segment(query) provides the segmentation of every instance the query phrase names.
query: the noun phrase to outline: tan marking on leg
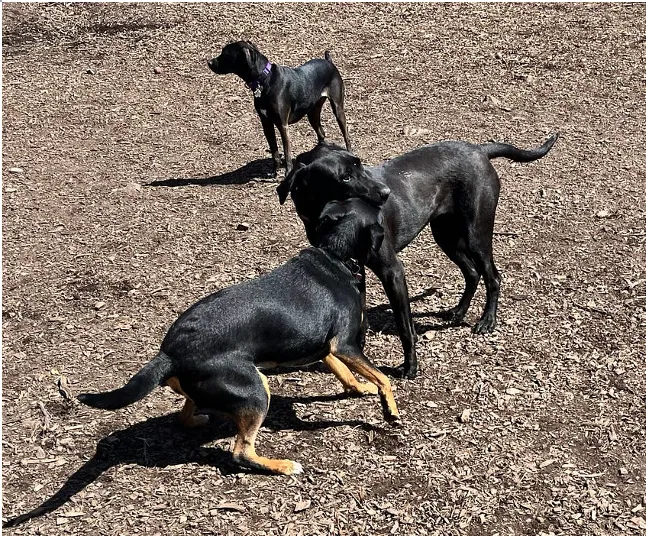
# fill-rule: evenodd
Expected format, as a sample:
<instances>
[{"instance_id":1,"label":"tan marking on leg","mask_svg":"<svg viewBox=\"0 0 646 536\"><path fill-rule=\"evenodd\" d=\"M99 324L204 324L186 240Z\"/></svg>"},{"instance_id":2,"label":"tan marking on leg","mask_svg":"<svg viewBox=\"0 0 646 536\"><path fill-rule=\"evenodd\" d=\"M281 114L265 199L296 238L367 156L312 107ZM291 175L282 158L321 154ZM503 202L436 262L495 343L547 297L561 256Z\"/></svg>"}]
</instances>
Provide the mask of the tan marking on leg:
<instances>
[{"instance_id":1,"label":"tan marking on leg","mask_svg":"<svg viewBox=\"0 0 646 536\"><path fill-rule=\"evenodd\" d=\"M351 356L335 355L340 360L352 371L362 376L377 386L381 401L385 419L390 422L394 422L399 421L399 414L389 379L372 365L364 356Z\"/></svg>"},{"instance_id":2,"label":"tan marking on leg","mask_svg":"<svg viewBox=\"0 0 646 536\"><path fill-rule=\"evenodd\" d=\"M285 459L273 459L262 457L257 455L255 449L255 443L257 434L264 419L264 415L252 412L245 412L233 417L238 427L238 433L233 452L233 456L236 462L244 466L256 469L262 469L274 473L287 475L298 474L302 472L302 467L299 463Z\"/></svg>"},{"instance_id":3,"label":"tan marking on leg","mask_svg":"<svg viewBox=\"0 0 646 536\"><path fill-rule=\"evenodd\" d=\"M345 364L330 353L323 361L342 384L346 393L358 395L376 394L378 393L378 389L376 385L372 383L364 383L357 381Z\"/></svg>"},{"instance_id":4,"label":"tan marking on leg","mask_svg":"<svg viewBox=\"0 0 646 536\"><path fill-rule=\"evenodd\" d=\"M267 377L259 370L257 369L258 374L261 378L263 385L267 394L268 400L268 405L271 399L270 387L269 386Z\"/></svg>"},{"instance_id":5,"label":"tan marking on leg","mask_svg":"<svg viewBox=\"0 0 646 536\"><path fill-rule=\"evenodd\" d=\"M178 378L176 377L172 377L165 381L167 386L169 386L175 393L179 394L188 398L184 391L182 389Z\"/></svg>"},{"instance_id":6,"label":"tan marking on leg","mask_svg":"<svg viewBox=\"0 0 646 536\"><path fill-rule=\"evenodd\" d=\"M336 354L337 349L338 345L338 340L336 336L334 336L329 342L329 354Z\"/></svg>"},{"instance_id":7,"label":"tan marking on leg","mask_svg":"<svg viewBox=\"0 0 646 536\"><path fill-rule=\"evenodd\" d=\"M175 392L185 397L186 399L184 406L178 415L178 419L181 424L186 427L191 428L202 426L208 423L209 419L208 415L194 415L194 413L196 406L194 402L183 390L177 377L171 377L166 381L166 385L170 387Z\"/></svg>"}]
</instances>

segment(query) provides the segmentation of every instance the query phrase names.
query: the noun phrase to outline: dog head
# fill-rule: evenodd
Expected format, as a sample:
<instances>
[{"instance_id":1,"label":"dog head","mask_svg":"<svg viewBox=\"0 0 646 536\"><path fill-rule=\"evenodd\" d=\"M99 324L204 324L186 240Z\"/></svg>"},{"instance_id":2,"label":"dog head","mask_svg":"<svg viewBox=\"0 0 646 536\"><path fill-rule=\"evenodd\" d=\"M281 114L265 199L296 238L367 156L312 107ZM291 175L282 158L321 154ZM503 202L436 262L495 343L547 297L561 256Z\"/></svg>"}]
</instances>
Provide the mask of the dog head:
<instances>
[{"instance_id":1,"label":"dog head","mask_svg":"<svg viewBox=\"0 0 646 536\"><path fill-rule=\"evenodd\" d=\"M209 68L216 74L235 74L247 81L252 77L254 71L254 67L258 67L262 63L260 70L264 69L263 56L255 45L248 41L238 41L226 45L222 50L219 56L208 61Z\"/></svg>"},{"instance_id":2,"label":"dog head","mask_svg":"<svg viewBox=\"0 0 646 536\"><path fill-rule=\"evenodd\" d=\"M280 203L283 204L290 192L299 216L307 223L318 218L326 204L331 201L358 198L375 207L381 207L386 201L390 193L389 188L375 179L366 171L358 157L337 145L324 142L318 144L314 149L298 156L291 171L277 188Z\"/></svg>"},{"instance_id":3,"label":"dog head","mask_svg":"<svg viewBox=\"0 0 646 536\"><path fill-rule=\"evenodd\" d=\"M317 222L316 231L316 246L328 250L341 260L356 259L359 263L364 264L371 253L377 253L384 239L381 210L357 197L342 201L333 201L326 204Z\"/></svg>"}]
</instances>

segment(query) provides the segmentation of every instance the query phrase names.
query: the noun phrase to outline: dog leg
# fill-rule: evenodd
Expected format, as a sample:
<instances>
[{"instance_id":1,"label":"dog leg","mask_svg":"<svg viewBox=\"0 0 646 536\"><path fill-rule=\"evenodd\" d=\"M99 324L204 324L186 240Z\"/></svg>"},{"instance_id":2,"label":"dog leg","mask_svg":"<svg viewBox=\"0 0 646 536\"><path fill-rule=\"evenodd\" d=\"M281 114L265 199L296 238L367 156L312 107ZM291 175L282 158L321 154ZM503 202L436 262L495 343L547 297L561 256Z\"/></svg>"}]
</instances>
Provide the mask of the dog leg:
<instances>
[{"instance_id":1,"label":"dog leg","mask_svg":"<svg viewBox=\"0 0 646 536\"><path fill-rule=\"evenodd\" d=\"M466 247L466 237L459 235L456 231L460 226L452 221L444 220L431 223L432 230L435 241L445 253L460 269L465 279L465 288L458 305L447 310L439 312L438 316L454 324L460 324L464 319L477 288L480 277L478 270Z\"/></svg>"},{"instance_id":2,"label":"dog leg","mask_svg":"<svg viewBox=\"0 0 646 536\"><path fill-rule=\"evenodd\" d=\"M240 465L254 469L258 469L278 474L289 475L298 474L302 472L302 467L299 463L285 459L273 459L262 457L257 455L255 449L255 443L258 431L265 417L265 413L252 410L240 412L234 416L234 420L238 428L238 433L233 452L234 460Z\"/></svg>"},{"instance_id":3,"label":"dog leg","mask_svg":"<svg viewBox=\"0 0 646 536\"><path fill-rule=\"evenodd\" d=\"M404 363L396 368L395 374L405 378L413 378L418 374L418 369L415 346L417 337L415 331L410 306L410 302L403 265L394 253L382 252L385 247L381 246L379 263L372 263L368 265L380 279L385 290L393 311L399 335L402 343L404 354Z\"/></svg>"},{"instance_id":4,"label":"dog leg","mask_svg":"<svg viewBox=\"0 0 646 536\"><path fill-rule=\"evenodd\" d=\"M357 355L347 354L337 350L335 357L345 364L350 370L362 376L376 385L379 393L384 416L387 421L392 424L398 424L400 420L398 409L393 395L390 382L386 376L374 367L370 361L362 354Z\"/></svg>"},{"instance_id":5,"label":"dog leg","mask_svg":"<svg viewBox=\"0 0 646 536\"><path fill-rule=\"evenodd\" d=\"M344 112L344 88L342 80L339 78L332 81L328 89L328 95L333 113L336 119L344 139L347 151L352 151L351 145L347 130L345 113Z\"/></svg>"},{"instance_id":6,"label":"dog leg","mask_svg":"<svg viewBox=\"0 0 646 536\"><path fill-rule=\"evenodd\" d=\"M493 331L496 325L497 306L499 297L501 277L493 261L493 256L491 254L481 257L476 257L476 262L483 276L487 292L487 298L485 308L481 319L477 322L473 328L473 333L487 333Z\"/></svg>"},{"instance_id":7,"label":"dog leg","mask_svg":"<svg viewBox=\"0 0 646 536\"><path fill-rule=\"evenodd\" d=\"M205 425L209 422L209 415L195 415L194 413L196 408L195 404L191 399L187 398L184 406L180 412L178 418L179 422L184 426L188 428L193 428Z\"/></svg>"},{"instance_id":8,"label":"dog leg","mask_svg":"<svg viewBox=\"0 0 646 536\"><path fill-rule=\"evenodd\" d=\"M272 157L274 166L273 173L273 178L276 178L280 167L280 155L278 148L275 130L273 122L267 118L261 116L261 121L264 133L267 140Z\"/></svg>"},{"instance_id":9,"label":"dog leg","mask_svg":"<svg viewBox=\"0 0 646 536\"><path fill-rule=\"evenodd\" d=\"M283 146L283 150L285 155L286 171L286 175L291 171L292 167L291 149L290 142L288 134L288 125L286 121L285 124L279 123L281 124L276 125L280 133Z\"/></svg>"},{"instance_id":10,"label":"dog leg","mask_svg":"<svg viewBox=\"0 0 646 536\"><path fill-rule=\"evenodd\" d=\"M325 134L321 124L321 119L320 119L322 107L326 99L327 98L323 97L317 102L307 115L309 121L317 136L319 143L323 142L325 138Z\"/></svg>"},{"instance_id":11,"label":"dog leg","mask_svg":"<svg viewBox=\"0 0 646 536\"><path fill-rule=\"evenodd\" d=\"M186 399L184 406L178 415L179 422L184 426L188 428L193 428L203 426L209 422L209 415L196 415L194 414L196 407L194 402L183 390L177 377L171 377L166 381L166 385L170 387L175 392L185 397Z\"/></svg>"},{"instance_id":12,"label":"dog leg","mask_svg":"<svg viewBox=\"0 0 646 536\"><path fill-rule=\"evenodd\" d=\"M343 385L345 392L352 395L361 396L369 394L378 394L378 389L376 385L372 383L362 383L356 380L349 369L338 359L331 354L329 354L323 361L331 371Z\"/></svg>"}]
</instances>

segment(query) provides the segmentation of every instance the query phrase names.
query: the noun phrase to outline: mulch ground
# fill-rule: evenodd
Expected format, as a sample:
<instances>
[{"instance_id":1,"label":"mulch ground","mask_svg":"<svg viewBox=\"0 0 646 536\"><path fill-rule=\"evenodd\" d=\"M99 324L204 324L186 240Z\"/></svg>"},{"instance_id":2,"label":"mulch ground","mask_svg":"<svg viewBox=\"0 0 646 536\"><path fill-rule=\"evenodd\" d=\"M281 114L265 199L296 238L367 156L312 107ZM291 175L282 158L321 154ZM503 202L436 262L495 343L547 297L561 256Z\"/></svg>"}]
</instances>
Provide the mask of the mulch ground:
<instances>
[{"instance_id":1,"label":"mulch ground","mask_svg":"<svg viewBox=\"0 0 646 536\"><path fill-rule=\"evenodd\" d=\"M56 509L10 530L8 534L184 535L527 534L643 534L646 530L646 258L644 125L646 121L646 13L641 5L177 4L3 4L3 108L2 187L3 261L2 446L3 520L48 502ZM306 471L298 477L271 477L242 472L230 462L232 427L219 422L201 431L182 431L173 420L181 400L168 389L159 389L140 403L116 412L99 412L65 399L70 393L118 387L155 353L166 329L181 311L205 294L269 271L308 244L291 202L279 207L274 184L257 180L270 167L265 141L247 89L238 78L213 76L204 62L235 38L251 38L273 62L295 66L329 49L346 82L348 127L356 152L368 164L439 139L498 140L533 148L555 129L563 135L548 157L528 165L495 161L503 182L494 243L496 262L503 276L498 328L492 336L473 336L468 326L446 326L431 314L458 301L464 280L425 230L403 254L418 331L421 374L415 381L394 380L404 426L395 430L384 424L376 398L350 399L340 396L341 386L321 368L271 376L272 408L257 443L260 453L301 461ZM369 354L377 364L398 364L403 356L388 304L376 277L369 275ZM306 120L290 128L295 153L310 149L316 139ZM329 138L342 138L327 105L322 116ZM467 320L477 321L485 301L482 285Z\"/></svg>"}]
</instances>

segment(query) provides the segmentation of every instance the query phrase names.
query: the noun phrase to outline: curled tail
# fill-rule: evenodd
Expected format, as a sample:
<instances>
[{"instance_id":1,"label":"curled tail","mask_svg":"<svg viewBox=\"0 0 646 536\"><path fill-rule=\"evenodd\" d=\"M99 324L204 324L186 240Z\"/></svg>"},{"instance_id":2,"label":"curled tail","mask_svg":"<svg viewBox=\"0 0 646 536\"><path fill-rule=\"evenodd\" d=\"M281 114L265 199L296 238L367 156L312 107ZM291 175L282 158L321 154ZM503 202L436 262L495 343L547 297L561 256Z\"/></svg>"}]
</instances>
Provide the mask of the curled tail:
<instances>
[{"instance_id":1,"label":"curled tail","mask_svg":"<svg viewBox=\"0 0 646 536\"><path fill-rule=\"evenodd\" d=\"M491 159L501 157L505 157L517 162L530 162L539 159L547 154L559 137L559 133L553 133L545 142L543 145L535 149L527 150L520 149L510 144L493 142L479 145L482 151Z\"/></svg>"},{"instance_id":2,"label":"curled tail","mask_svg":"<svg viewBox=\"0 0 646 536\"><path fill-rule=\"evenodd\" d=\"M77 395L78 400L89 406L101 409L114 410L122 408L142 399L147 395L164 380L169 377L172 367L170 358L164 352L160 352L129 380L126 385L118 389L112 391L101 393L86 393Z\"/></svg>"}]
</instances>

